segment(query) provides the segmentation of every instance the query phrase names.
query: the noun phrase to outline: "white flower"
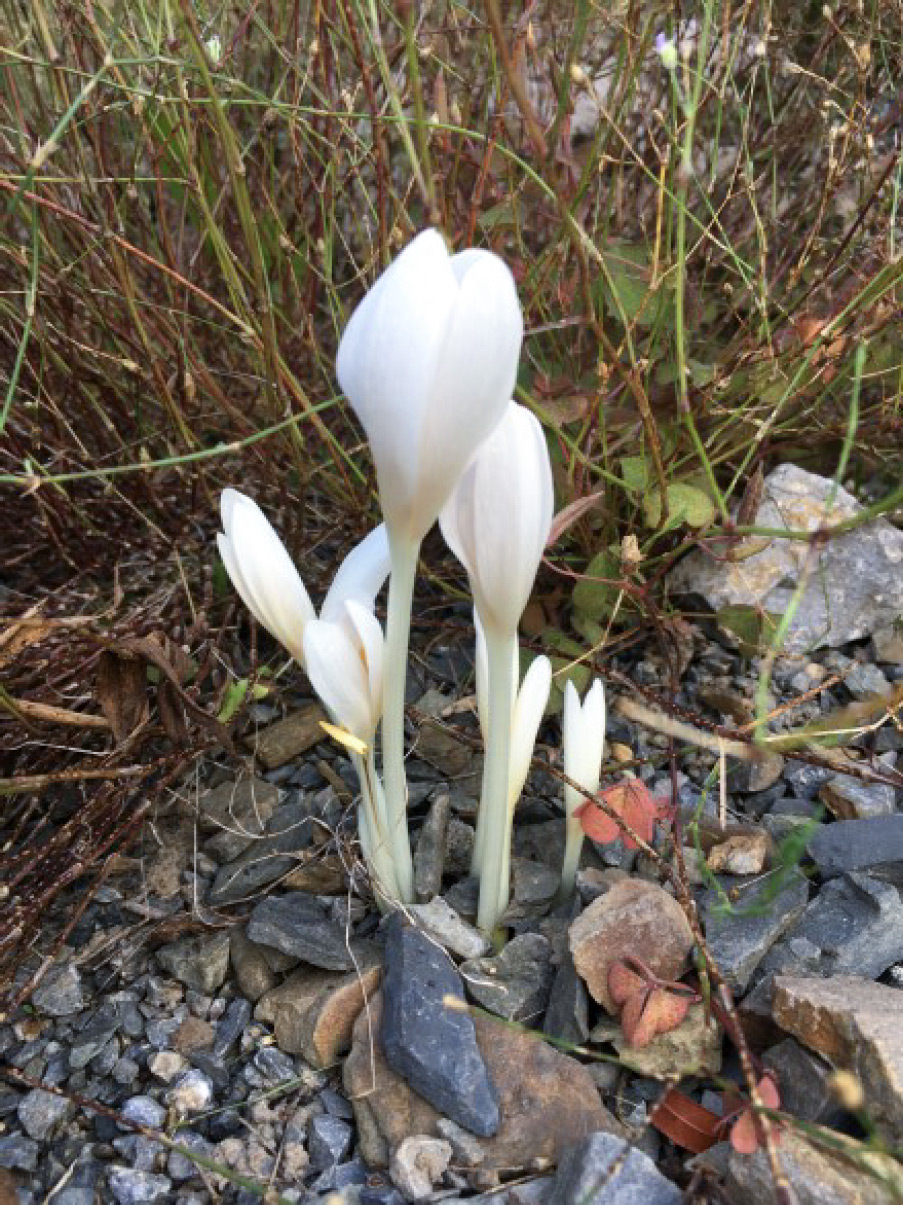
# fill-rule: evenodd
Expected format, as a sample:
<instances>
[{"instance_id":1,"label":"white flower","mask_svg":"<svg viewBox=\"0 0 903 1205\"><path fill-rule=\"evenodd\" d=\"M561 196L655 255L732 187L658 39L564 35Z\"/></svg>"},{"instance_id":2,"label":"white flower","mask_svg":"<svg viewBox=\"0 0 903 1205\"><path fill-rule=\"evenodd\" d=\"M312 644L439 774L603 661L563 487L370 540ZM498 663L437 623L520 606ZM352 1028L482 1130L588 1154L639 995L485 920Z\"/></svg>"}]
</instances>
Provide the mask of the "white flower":
<instances>
[{"instance_id":1,"label":"white flower","mask_svg":"<svg viewBox=\"0 0 903 1205\"><path fill-rule=\"evenodd\" d=\"M299 663L304 664L303 633L308 623L316 618L316 612L300 576L283 544L257 504L252 499L231 488L222 491L221 512L224 531L217 535L218 548L228 574L242 600L261 625L290 652ZM387 532L381 524L353 549L340 567L323 604L323 619L342 618L343 603L352 599L371 611L376 595L388 576L389 558Z\"/></svg>"},{"instance_id":2,"label":"white flower","mask_svg":"<svg viewBox=\"0 0 903 1205\"><path fill-rule=\"evenodd\" d=\"M430 229L418 236L378 279L354 312L343 335L337 358L338 380L367 435L375 464L384 518L393 538L418 543L435 521L464 467L498 422L513 391L523 332L522 316L511 271L494 253L472 249L450 257L440 232Z\"/></svg>"},{"instance_id":3,"label":"white flower","mask_svg":"<svg viewBox=\"0 0 903 1205\"><path fill-rule=\"evenodd\" d=\"M514 631L527 604L550 531L554 501L551 468L544 432L536 417L511 400L502 419L465 470L439 519L447 543L467 570L476 606L484 627L500 633Z\"/></svg>"},{"instance_id":4,"label":"white flower","mask_svg":"<svg viewBox=\"0 0 903 1205\"><path fill-rule=\"evenodd\" d=\"M332 619L313 619L305 626L303 639L305 663L309 679L322 702L338 724L370 747L382 713L383 693L383 661L384 639L381 625L369 609L352 599L346 601L334 611Z\"/></svg>"},{"instance_id":5,"label":"white flower","mask_svg":"<svg viewBox=\"0 0 903 1205\"><path fill-rule=\"evenodd\" d=\"M564 773L590 794L595 794L599 789L604 748L606 716L604 688L602 680L596 679L581 703L573 681L567 680L565 687L562 723L564 754ZM566 785L565 792L567 816L571 817L575 808L584 802L585 797L573 788Z\"/></svg>"}]
</instances>

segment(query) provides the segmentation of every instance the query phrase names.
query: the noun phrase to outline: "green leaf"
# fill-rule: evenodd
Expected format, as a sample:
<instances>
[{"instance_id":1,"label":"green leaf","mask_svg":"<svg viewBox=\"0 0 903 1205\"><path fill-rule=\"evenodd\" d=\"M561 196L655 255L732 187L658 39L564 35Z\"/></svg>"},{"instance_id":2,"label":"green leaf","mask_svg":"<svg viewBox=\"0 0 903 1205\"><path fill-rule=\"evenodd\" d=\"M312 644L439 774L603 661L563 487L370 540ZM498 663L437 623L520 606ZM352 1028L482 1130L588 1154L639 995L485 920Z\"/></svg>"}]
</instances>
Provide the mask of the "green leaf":
<instances>
[{"instance_id":1,"label":"green leaf","mask_svg":"<svg viewBox=\"0 0 903 1205\"><path fill-rule=\"evenodd\" d=\"M581 695L588 685L592 668L585 662L574 664L575 659L586 654L586 648L557 629L547 629L543 632L542 639L551 661L553 676L549 700L545 711L545 715L557 715L562 709L565 684L570 680ZM557 650L564 655L556 656L553 650Z\"/></svg>"},{"instance_id":2,"label":"green leaf","mask_svg":"<svg viewBox=\"0 0 903 1205\"><path fill-rule=\"evenodd\" d=\"M622 458L620 462L621 476L628 491L638 493L645 491L652 475L650 463L642 456L629 456Z\"/></svg>"},{"instance_id":3,"label":"green leaf","mask_svg":"<svg viewBox=\"0 0 903 1205\"><path fill-rule=\"evenodd\" d=\"M594 556L585 570L585 576L575 585L572 596L573 607L584 619L599 620L610 614L613 610L620 592L619 586L609 581L595 580L602 578L618 580L620 576L620 560L610 549L604 549Z\"/></svg>"},{"instance_id":4,"label":"green leaf","mask_svg":"<svg viewBox=\"0 0 903 1205\"><path fill-rule=\"evenodd\" d=\"M228 685L218 716L219 722L224 724L230 722L238 712L244 703L248 695L249 682L246 677L233 682ZM269 687L260 683L256 683L251 690L250 696L252 701L258 701L266 697L269 692Z\"/></svg>"},{"instance_id":5,"label":"green leaf","mask_svg":"<svg viewBox=\"0 0 903 1205\"><path fill-rule=\"evenodd\" d=\"M642 327L651 327L663 316L673 300L673 290L663 278L659 279L654 289L650 288L651 277L650 254L645 245L617 242L609 244L605 251L605 266L607 275L603 275L603 291L616 315Z\"/></svg>"},{"instance_id":6,"label":"green leaf","mask_svg":"<svg viewBox=\"0 0 903 1205\"><path fill-rule=\"evenodd\" d=\"M746 656L754 656L768 645L781 617L750 605L730 604L719 609L716 613L716 619L719 624L733 634L739 640L741 652Z\"/></svg>"},{"instance_id":7,"label":"green leaf","mask_svg":"<svg viewBox=\"0 0 903 1205\"><path fill-rule=\"evenodd\" d=\"M676 483L667 487L668 511L668 526L671 528L683 523L695 528L703 528L715 520L715 509L711 499L700 488L684 483ZM658 525L661 515L661 496L657 490L648 494L644 501L644 513L647 526L654 527Z\"/></svg>"}]
</instances>

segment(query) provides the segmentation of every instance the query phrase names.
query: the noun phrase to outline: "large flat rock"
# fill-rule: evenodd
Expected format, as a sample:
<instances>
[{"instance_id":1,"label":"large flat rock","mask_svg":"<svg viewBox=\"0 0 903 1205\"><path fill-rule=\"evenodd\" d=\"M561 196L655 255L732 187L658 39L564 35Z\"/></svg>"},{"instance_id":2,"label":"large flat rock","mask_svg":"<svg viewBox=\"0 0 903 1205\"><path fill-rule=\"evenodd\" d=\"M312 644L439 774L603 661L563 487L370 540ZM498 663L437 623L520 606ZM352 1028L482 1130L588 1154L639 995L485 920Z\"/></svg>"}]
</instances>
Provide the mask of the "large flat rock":
<instances>
[{"instance_id":1,"label":"large flat rock","mask_svg":"<svg viewBox=\"0 0 903 1205\"><path fill-rule=\"evenodd\" d=\"M789 653L826 646L838 647L890 626L903 609L903 533L882 517L867 524L829 538L818 553L805 591L791 623L784 646ZM728 605L754 606L781 617L787 611L809 556L809 542L797 539L750 537L735 561L720 560L699 549L678 563L668 579L672 593L700 595L715 612ZM757 527L811 532L855 516L862 508L853 496L831 480L786 463L773 470L765 480L763 498L752 524Z\"/></svg>"}]
</instances>

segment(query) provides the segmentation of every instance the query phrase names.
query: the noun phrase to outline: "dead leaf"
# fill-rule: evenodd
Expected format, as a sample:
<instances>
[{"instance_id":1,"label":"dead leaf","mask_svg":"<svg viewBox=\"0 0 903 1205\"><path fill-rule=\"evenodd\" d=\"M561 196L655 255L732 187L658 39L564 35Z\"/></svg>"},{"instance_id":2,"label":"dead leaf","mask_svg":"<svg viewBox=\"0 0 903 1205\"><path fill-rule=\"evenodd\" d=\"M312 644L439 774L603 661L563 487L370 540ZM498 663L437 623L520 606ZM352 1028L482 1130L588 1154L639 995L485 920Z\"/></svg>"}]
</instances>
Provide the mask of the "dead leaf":
<instances>
[{"instance_id":1,"label":"dead leaf","mask_svg":"<svg viewBox=\"0 0 903 1205\"><path fill-rule=\"evenodd\" d=\"M113 648L100 653L95 688L97 700L112 729L117 743L121 743L149 718L149 705L147 695L147 679L144 661L136 655L120 653Z\"/></svg>"},{"instance_id":2,"label":"dead leaf","mask_svg":"<svg viewBox=\"0 0 903 1205\"><path fill-rule=\"evenodd\" d=\"M546 544L547 548L553 546L564 533L582 517L596 507L604 495L604 491L598 491L577 499L558 512L553 518Z\"/></svg>"},{"instance_id":3,"label":"dead leaf","mask_svg":"<svg viewBox=\"0 0 903 1205\"><path fill-rule=\"evenodd\" d=\"M758 1113L748 1102L745 1107L741 1107L731 1128L730 1143L739 1154L753 1154L764 1141L764 1135ZM757 1083L756 1090L761 1104L765 1109L776 1110L780 1108L780 1096L774 1077L770 1072L766 1072ZM736 1111L730 1106L735 1105L737 1097L725 1096L726 1116Z\"/></svg>"},{"instance_id":4,"label":"dead leaf","mask_svg":"<svg viewBox=\"0 0 903 1205\"><path fill-rule=\"evenodd\" d=\"M650 1116L650 1121L655 1128L677 1145L696 1154L703 1153L718 1142L722 1118L677 1089L671 1089L661 1099Z\"/></svg>"},{"instance_id":5,"label":"dead leaf","mask_svg":"<svg viewBox=\"0 0 903 1205\"><path fill-rule=\"evenodd\" d=\"M602 800L617 814L639 839L648 844L652 842L656 820L661 819L664 801L654 798L642 780L631 778L599 792L597 798ZM600 844L606 844L622 838L626 849L639 849L638 842L632 836L627 836L614 820L592 801L588 800L574 811L586 835Z\"/></svg>"},{"instance_id":6,"label":"dead leaf","mask_svg":"<svg viewBox=\"0 0 903 1205\"><path fill-rule=\"evenodd\" d=\"M625 1004L621 1014L621 1026L628 1044L635 1049L641 1049L650 1043L655 1036L676 1029L686 1017L691 1001L691 997L673 993L663 988L655 988L650 991L646 990L635 994Z\"/></svg>"}]
</instances>

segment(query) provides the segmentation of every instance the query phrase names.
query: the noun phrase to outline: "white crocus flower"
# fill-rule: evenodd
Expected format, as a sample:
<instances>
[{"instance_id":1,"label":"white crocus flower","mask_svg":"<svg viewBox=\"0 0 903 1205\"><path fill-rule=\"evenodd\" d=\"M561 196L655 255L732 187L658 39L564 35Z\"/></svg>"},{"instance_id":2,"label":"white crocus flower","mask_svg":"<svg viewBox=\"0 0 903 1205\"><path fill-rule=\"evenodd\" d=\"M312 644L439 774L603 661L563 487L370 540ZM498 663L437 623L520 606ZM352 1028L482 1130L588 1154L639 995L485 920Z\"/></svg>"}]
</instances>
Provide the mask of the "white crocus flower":
<instances>
[{"instance_id":1,"label":"white crocus flower","mask_svg":"<svg viewBox=\"0 0 903 1205\"><path fill-rule=\"evenodd\" d=\"M337 357L337 377L368 438L376 470L379 493L391 549L392 565L388 604L383 759L386 791L396 845L393 854L404 894L409 897L412 889L411 857L405 817L407 796L404 766L404 698L412 596L420 544L477 448L500 421L514 387L524 326L513 277L507 266L491 252L472 249L450 256L441 233L429 230L416 237L375 283L354 312L343 334Z\"/></svg>"},{"instance_id":2,"label":"white crocus flower","mask_svg":"<svg viewBox=\"0 0 903 1205\"><path fill-rule=\"evenodd\" d=\"M239 596L261 625L288 650L295 660L304 665L303 633L307 623L316 618L316 611L300 576L282 542L256 502L234 489L226 488L221 496L221 514L224 531L217 534L218 548L226 570ZM370 609L389 572L388 538L384 525L380 525L352 550L341 565L322 607L322 617L327 618L338 613L346 600L353 599Z\"/></svg>"},{"instance_id":3,"label":"white crocus flower","mask_svg":"<svg viewBox=\"0 0 903 1205\"><path fill-rule=\"evenodd\" d=\"M596 679L586 694L582 704L573 682L569 681L565 684L562 724L564 763L564 772L589 794L594 795L599 790L605 738L606 710L604 687L601 680ZM561 889L562 896L569 896L573 891L584 835L580 820L573 814L586 800L581 792L565 784L566 840Z\"/></svg>"},{"instance_id":4,"label":"white crocus flower","mask_svg":"<svg viewBox=\"0 0 903 1205\"><path fill-rule=\"evenodd\" d=\"M447 543L466 569L486 645L488 713L484 786L481 811L485 810L478 923L486 931L491 931L500 919L499 901L507 897L506 871L512 819L509 804L509 785L513 710L517 678L512 678L512 663L517 657L517 626L530 595L549 534L553 513L553 485L548 450L540 423L527 409L510 401L503 418L466 468L439 519Z\"/></svg>"}]
</instances>

